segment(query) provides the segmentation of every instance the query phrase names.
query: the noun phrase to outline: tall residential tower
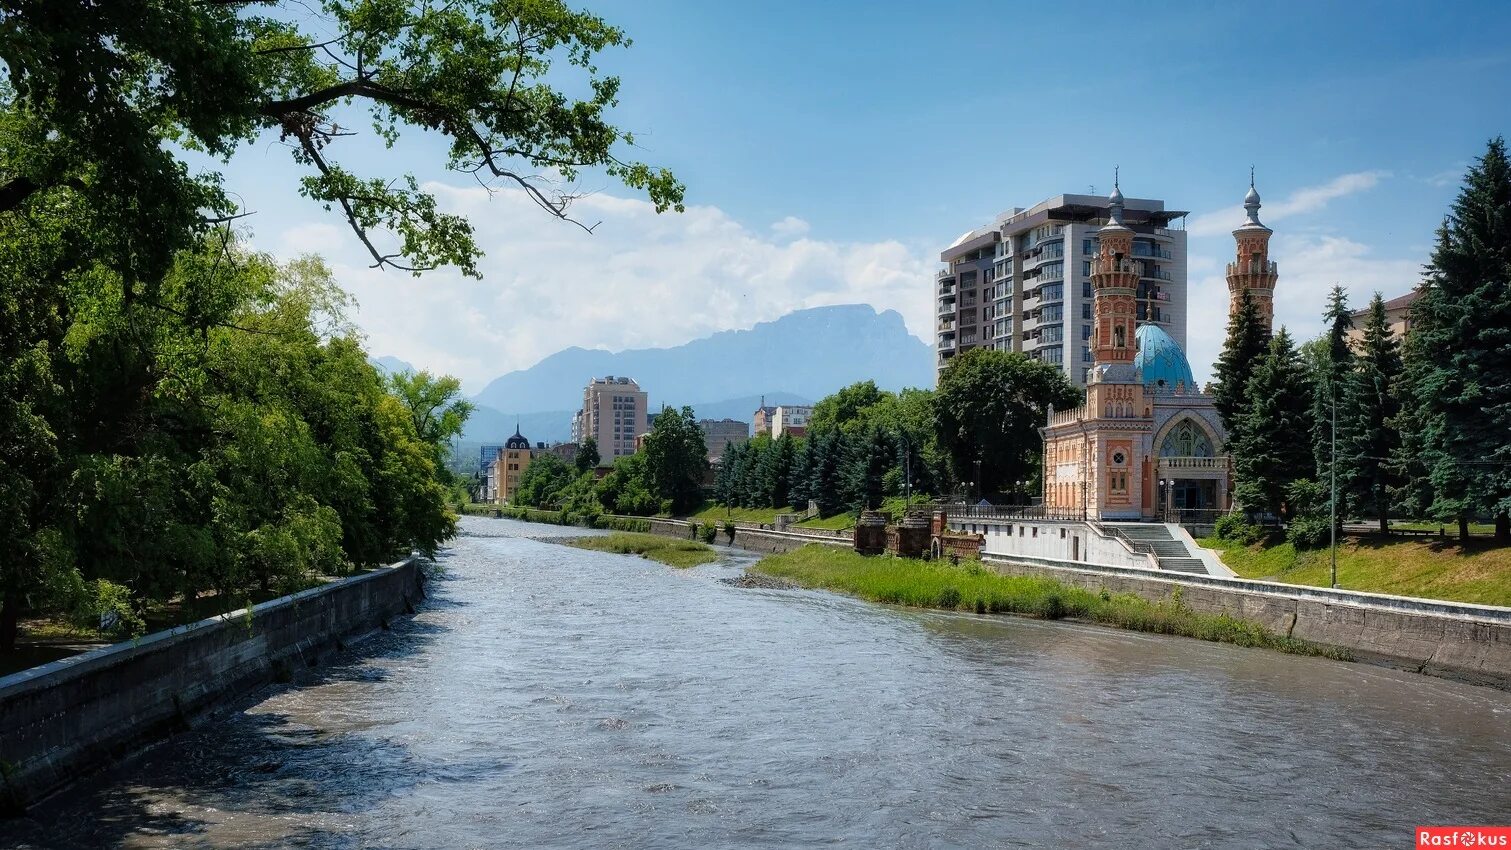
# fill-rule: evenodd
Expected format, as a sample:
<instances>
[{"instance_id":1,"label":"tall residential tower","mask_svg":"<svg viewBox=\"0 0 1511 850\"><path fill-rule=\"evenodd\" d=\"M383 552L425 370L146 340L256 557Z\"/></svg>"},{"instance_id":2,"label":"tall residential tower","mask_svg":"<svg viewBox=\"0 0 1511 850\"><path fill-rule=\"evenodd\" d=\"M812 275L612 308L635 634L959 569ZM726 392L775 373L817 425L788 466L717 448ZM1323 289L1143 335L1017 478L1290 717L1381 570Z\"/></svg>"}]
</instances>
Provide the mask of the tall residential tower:
<instances>
[{"instance_id":1,"label":"tall residential tower","mask_svg":"<svg viewBox=\"0 0 1511 850\"><path fill-rule=\"evenodd\" d=\"M1069 194L1051 197L1026 210L1014 208L989 225L966 234L940 254L947 268L936 276L936 369L942 369L955 354L978 346L1018 352L1061 366L1071 381L1084 387L1093 360L1092 275L1101 228L1112 220L1111 198ZM1141 276L1133 283L1131 301L1136 323L1157 325L1183 347L1186 340L1187 267L1186 232L1174 224L1187 213L1166 209L1162 199L1122 199L1122 224L1131 238L1130 257L1140 260Z\"/></svg>"}]
</instances>

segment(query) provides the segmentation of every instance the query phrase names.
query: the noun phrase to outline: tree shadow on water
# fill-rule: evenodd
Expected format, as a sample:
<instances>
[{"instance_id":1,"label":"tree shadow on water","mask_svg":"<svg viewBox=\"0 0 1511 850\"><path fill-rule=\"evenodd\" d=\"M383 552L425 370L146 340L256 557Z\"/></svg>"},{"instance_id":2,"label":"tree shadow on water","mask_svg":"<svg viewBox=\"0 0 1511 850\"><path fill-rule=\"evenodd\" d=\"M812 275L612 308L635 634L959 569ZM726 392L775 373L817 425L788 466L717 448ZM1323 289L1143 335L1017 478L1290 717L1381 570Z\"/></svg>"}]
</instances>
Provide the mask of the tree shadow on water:
<instances>
[{"instance_id":1,"label":"tree shadow on water","mask_svg":"<svg viewBox=\"0 0 1511 850\"><path fill-rule=\"evenodd\" d=\"M404 618L363 640L315 659L310 655L278 671L283 681L267 685L195 720L194 727L129 758L33 807L25 817L0 822L0 848L209 847L352 847L376 845L350 836L351 826L389 801L407 795L420 783L484 781L512 769L502 758L449 757L443 752L418 753L376 713L364 709L381 695L371 690L391 677L386 661L398 661L425 651L449 627L426 619ZM421 604L420 612L448 604L441 593ZM278 711L290 698L304 710ZM350 692L330 692L332 686L349 686Z\"/></svg>"}]
</instances>

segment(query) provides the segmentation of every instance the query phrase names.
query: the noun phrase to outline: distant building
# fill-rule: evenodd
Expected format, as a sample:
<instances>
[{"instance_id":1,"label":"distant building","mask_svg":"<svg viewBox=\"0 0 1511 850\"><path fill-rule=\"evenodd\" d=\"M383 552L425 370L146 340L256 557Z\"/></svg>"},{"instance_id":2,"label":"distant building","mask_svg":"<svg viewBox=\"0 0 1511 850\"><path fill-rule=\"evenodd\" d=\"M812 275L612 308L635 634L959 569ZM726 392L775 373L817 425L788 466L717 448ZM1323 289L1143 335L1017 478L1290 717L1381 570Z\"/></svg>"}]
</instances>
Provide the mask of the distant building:
<instances>
[{"instance_id":1,"label":"distant building","mask_svg":"<svg viewBox=\"0 0 1511 850\"><path fill-rule=\"evenodd\" d=\"M480 467L484 469L488 468L496 457L503 449L503 445L499 444L486 444L481 446L480 453Z\"/></svg>"},{"instance_id":2,"label":"distant building","mask_svg":"<svg viewBox=\"0 0 1511 850\"><path fill-rule=\"evenodd\" d=\"M1387 324L1398 343L1402 341L1412 326L1410 311L1412 306L1420 295L1420 290L1413 290L1406 294L1384 302ZM1367 307L1352 313L1353 326L1349 332L1349 342L1356 347L1363 343L1364 331L1371 310Z\"/></svg>"},{"instance_id":3,"label":"distant building","mask_svg":"<svg viewBox=\"0 0 1511 850\"><path fill-rule=\"evenodd\" d=\"M778 438L785 434L794 437L801 437L805 435L809 419L813 411L813 406L785 405L779 405L774 410L771 420L770 436L774 439Z\"/></svg>"},{"instance_id":4,"label":"distant building","mask_svg":"<svg viewBox=\"0 0 1511 850\"><path fill-rule=\"evenodd\" d=\"M753 436L771 436L772 422L776 407L765 405L764 395L761 400L761 406L755 411L752 421L752 428Z\"/></svg>"},{"instance_id":5,"label":"distant building","mask_svg":"<svg viewBox=\"0 0 1511 850\"><path fill-rule=\"evenodd\" d=\"M525 470L531 462L533 455L529 440L522 436L517 427L516 434L507 440L502 451L493 459L491 477L493 483L494 493L492 501L503 504L511 501Z\"/></svg>"},{"instance_id":6,"label":"distant building","mask_svg":"<svg viewBox=\"0 0 1511 850\"><path fill-rule=\"evenodd\" d=\"M595 438L600 456L600 466L610 466L616 458L631 455L635 452L635 438L648 428L647 395L636 382L627 377L608 376L601 379L594 378L585 386L582 407L574 416L572 427L572 442L580 446L589 437Z\"/></svg>"},{"instance_id":7,"label":"distant building","mask_svg":"<svg viewBox=\"0 0 1511 850\"><path fill-rule=\"evenodd\" d=\"M709 419L699 420L698 425L703 434L708 451L707 456L710 462L718 461L730 446L742 444L750 439L750 426L740 420L728 419L717 420Z\"/></svg>"},{"instance_id":8,"label":"distant building","mask_svg":"<svg viewBox=\"0 0 1511 850\"><path fill-rule=\"evenodd\" d=\"M569 465L574 464L579 450L578 444L569 442L559 442L548 446L543 443L537 444L536 457L543 453L549 453L555 455Z\"/></svg>"}]
</instances>

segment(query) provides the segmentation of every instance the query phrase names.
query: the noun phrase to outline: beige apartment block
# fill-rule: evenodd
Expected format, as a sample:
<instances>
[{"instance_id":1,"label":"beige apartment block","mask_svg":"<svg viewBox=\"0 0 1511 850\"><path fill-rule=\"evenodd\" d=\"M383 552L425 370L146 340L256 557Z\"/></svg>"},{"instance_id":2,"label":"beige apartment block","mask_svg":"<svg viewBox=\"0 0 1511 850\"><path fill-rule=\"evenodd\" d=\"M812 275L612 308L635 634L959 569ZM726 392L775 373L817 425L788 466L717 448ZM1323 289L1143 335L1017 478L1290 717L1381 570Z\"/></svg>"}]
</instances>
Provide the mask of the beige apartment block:
<instances>
[{"instance_id":1,"label":"beige apartment block","mask_svg":"<svg viewBox=\"0 0 1511 850\"><path fill-rule=\"evenodd\" d=\"M595 439L600 457L600 466L611 466L616 458L634 454L636 437L648 430L647 423L648 402L647 395L632 378L611 376L593 379L585 386L582 407L574 416L572 427L572 442L581 445L589 436Z\"/></svg>"}]
</instances>

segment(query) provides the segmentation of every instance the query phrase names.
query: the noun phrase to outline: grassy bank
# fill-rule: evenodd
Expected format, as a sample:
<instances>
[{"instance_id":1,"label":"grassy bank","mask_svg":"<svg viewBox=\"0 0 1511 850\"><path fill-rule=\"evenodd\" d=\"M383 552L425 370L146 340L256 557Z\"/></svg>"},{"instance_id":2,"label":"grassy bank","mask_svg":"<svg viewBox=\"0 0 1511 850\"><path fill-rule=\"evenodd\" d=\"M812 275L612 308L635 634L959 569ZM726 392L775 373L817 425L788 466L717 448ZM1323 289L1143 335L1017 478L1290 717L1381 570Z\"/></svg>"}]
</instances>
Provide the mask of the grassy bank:
<instances>
[{"instance_id":1,"label":"grassy bank","mask_svg":"<svg viewBox=\"0 0 1511 850\"><path fill-rule=\"evenodd\" d=\"M1481 604L1511 606L1511 547L1495 545L1491 540L1474 540L1465 548L1450 540L1347 538L1340 541L1338 552L1339 587L1346 589ZM1297 551L1289 542L1269 542L1248 546L1211 537L1200 540L1201 545L1219 552L1225 564L1243 577L1326 588L1331 582L1328 550Z\"/></svg>"},{"instance_id":2,"label":"grassy bank","mask_svg":"<svg viewBox=\"0 0 1511 850\"><path fill-rule=\"evenodd\" d=\"M718 556L710 546L699 542L665 537L648 534L622 532L600 537L581 538L570 542L578 548L626 554L637 554L677 568L687 568L714 561Z\"/></svg>"},{"instance_id":3,"label":"grassy bank","mask_svg":"<svg viewBox=\"0 0 1511 850\"><path fill-rule=\"evenodd\" d=\"M797 507L771 508L729 508L713 502L705 502L698 512L686 518L702 523L712 522L721 527L725 519L737 522L770 525L774 524L776 515L803 513ZM856 524L857 513L846 511L827 517L816 517L794 523L795 528L831 530L843 530L851 528ZM882 503L881 510L890 512L894 518L902 517L907 503L902 497L889 497ZM928 504L928 496L914 496L911 504L916 508Z\"/></svg>"},{"instance_id":4,"label":"grassy bank","mask_svg":"<svg viewBox=\"0 0 1511 850\"><path fill-rule=\"evenodd\" d=\"M888 557L864 557L848 551L810 545L793 552L766 557L751 569L766 575L786 579L803 586L838 591L872 601L916 607L974 611L978 613L1013 613L1049 619L1069 618L1143 632L1176 635L1252 647L1262 647L1300 655L1317 655L1348 660L1348 651L1281 636L1253 623L1222 615L1199 614L1181 603L1178 596L1156 604L1128 594L1094 593L1050 579L1002 576L977 565L951 566L942 562L928 562Z\"/></svg>"}]
</instances>

